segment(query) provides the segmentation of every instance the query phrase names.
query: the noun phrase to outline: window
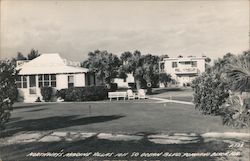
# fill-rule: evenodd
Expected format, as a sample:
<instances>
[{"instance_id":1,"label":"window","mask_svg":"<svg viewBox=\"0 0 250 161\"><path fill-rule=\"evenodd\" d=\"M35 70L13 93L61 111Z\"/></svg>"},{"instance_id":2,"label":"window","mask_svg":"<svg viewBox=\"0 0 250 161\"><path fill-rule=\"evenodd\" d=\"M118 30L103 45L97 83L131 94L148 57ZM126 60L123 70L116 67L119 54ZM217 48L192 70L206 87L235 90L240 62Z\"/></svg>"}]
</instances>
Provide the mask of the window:
<instances>
[{"instance_id":1,"label":"window","mask_svg":"<svg viewBox=\"0 0 250 161\"><path fill-rule=\"evenodd\" d=\"M22 88L22 76L18 76L16 82L17 88Z\"/></svg>"},{"instance_id":2,"label":"window","mask_svg":"<svg viewBox=\"0 0 250 161\"><path fill-rule=\"evenodd\" d=\"M197 61L193 61L192 63L192 67L197 67Z\"/></svg>"},{"instance_id":3,"label":"window","mask_svg":"<svg viewBox=\"0 0 250 161\"><path fill-rule=\"evenodd\" d=\"M46 74L44 76L44 86L46 87L50 86L50 81L49 76L50 75Z\"/></svg>"},{"instance_id":4,"label":"window","mask_svg":"<svg viewBox=\"0 0 250 161\"><path fill-rule=\"evenodd\" d=\"M68 88L73 87L74 87L74 76L70 75L69 77L68 75Z\"/></svg>"},{"instance_id":5,"label":"window","mask_svg":"<svg viewBox=\"0 0 250 161\"><path fill-rule=\"evenodd\" d=\"M164 71L165 65L164 63L160 63L160 70L161 72Z\"/></svg>"},{"instance_id":6,"label":"window","mask_svg":"<svg viewBox=\"0 0 250 161\"><path fill-rule=\"evenodd\" d=\"M43 87L43 75L38 75L38 81L39 87Z\"/></svg>"},{"instance_id":7,"label":"window","mask_svg":"<svg viewBox=\"0 0 250 161\"><path fill-rule=\"evenodd\" d=\"M176 68L177 66L177 62L172 62L172 68Z\"/></svg>"},{"instance_id":8,"label":"window","mask_svg":"<svg viewBox=\"0 0 250 161\"><path fill-rule=\"evenodd\" d=\"M16 82L17 88L27 88L27 76L18 76Z\"/></svg>"},{"instance_id":9,"label":"window","mask_svg":"<svg viewBox=\"0 0 250 161\"><path fill-rule=\"evenodd\" d=\"M49 76L51 76L51 85L52 87L56 87L56 76L57 75L53 74Z\"/></svg>"},{"instance_id":10,"label":"window","mask_svg":"<svg viewBox=\"0 0 250 161\"><path fill-rule=\"evenodd\" d=\"M22 84L23 88L27 88L27 76L23 76L22 79L23 77Z\"/></svg>"},{"instance_id":11,"label":"window","mask_svg":"<svg viewBox=\"0 0 250 161\"><path fill-rule=\"evenodd\" d=\"M56 74L45 74L43 75L38 75L38 81L39 87L44 87L42 86L49 87L47 86L56 87Z\"/></svg>"}]
</instances>

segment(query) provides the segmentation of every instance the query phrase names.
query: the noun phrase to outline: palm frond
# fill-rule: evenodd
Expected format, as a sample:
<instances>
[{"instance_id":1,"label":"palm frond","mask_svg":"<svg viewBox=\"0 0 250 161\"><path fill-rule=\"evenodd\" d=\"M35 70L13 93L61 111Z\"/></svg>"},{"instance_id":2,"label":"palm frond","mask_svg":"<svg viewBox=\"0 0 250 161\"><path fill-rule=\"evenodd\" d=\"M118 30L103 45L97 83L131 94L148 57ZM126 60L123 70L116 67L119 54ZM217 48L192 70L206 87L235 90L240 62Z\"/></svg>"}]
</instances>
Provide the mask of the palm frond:
<instances>
[{"instance_id":1,"label":"palm frond","mask_svg":"<svg viewBox=\"0 0 250 161\"><path fill-rule=\"evenodd\" d=\"M241 92L245 91L249 91L250 89L250 60L246 57L241 57L243 56L232 59L232 60L227 66L226 70L228 77L230 80L233 90L239 91Z\"/></svg>"}]
</instances>

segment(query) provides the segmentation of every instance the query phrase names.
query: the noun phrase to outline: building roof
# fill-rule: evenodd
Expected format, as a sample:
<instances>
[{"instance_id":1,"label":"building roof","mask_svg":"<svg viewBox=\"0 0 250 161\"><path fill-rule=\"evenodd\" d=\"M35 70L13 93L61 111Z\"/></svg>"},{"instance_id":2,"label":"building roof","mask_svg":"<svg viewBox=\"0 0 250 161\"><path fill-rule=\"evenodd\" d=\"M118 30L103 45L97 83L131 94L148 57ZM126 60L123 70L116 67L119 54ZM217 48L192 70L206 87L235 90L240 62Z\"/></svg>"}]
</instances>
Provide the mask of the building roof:
<instances>
[{"instance_id":1,"label":"building roof","mask_svg":"<svg viewBox=\"0 0 250 161\"><path fill-rule=\"evenodd\" d=\"M167 61L172 60L185 61L198 60L204 60L208 57L198 57L192 56L194 57L188 57L174 58L165 58L162 60Z\"/></svg>"},{"instance_id":2,"label":"building roof","mask_svg":"<svg viewBox=\"0 0 250 161\"><path fill-rule=\"evenodd\" d=\"M88 69L80 67L80 63L76 62L67 61L66 59L61 58L60 54L56 53L45 53L47 54L42 54L38 57L28 62L23 63L19 63L22 65L17 66L17 69L20 69L19 74L21 75L40 74L53 74L72 73L84 73L88 72Z\"/></svg>"}]
</instances>

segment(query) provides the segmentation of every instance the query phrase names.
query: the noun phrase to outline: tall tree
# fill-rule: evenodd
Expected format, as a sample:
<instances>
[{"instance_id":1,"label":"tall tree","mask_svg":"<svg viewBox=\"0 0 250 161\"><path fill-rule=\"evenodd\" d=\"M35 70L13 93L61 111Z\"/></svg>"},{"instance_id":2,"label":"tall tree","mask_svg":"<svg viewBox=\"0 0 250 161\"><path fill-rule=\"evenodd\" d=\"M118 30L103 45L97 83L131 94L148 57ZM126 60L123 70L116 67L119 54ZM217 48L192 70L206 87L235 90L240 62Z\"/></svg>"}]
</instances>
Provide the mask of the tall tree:
<instances>
[{"instance_id":1,"label":"tall tree","mask_svg":"<svg viewBox=\"0 0 250 161\"><path fill-rule=\"evenodd\" d=\"M0 60L0 102L5 99L8 98L10 98L11 101L15 101L17 97L17 88L15 83L17 76L18 71L16 71L14 62L9 60Z\"/></svg>"},{"instance_id":2,"label":"tall tree","mask_svg":"<svg viewBox=\"0 0 250 161\"><path fill-rule=\"evenodd\" d=\"M159 82L159 74L158 76L159 70L159 62L160 58L158 56L150 55L152 54L149 54L142 56L143 62L142 66L143 74L143 79L146 81L147 85L147 93L150 94L152 93L152 86L155 82Z\"/></svg>"},{"instance_id":3,"label":"tall tree","mask_svg":"<svg viewBox=\"0 0 250 161\"><path fill-rule=\"evenodd\" d=\"M41 55L39 54L38 50L32 49L31 50L27 57L28 57L28 60L30 60L34 59L39 56Z\"/></svg>"},{"instance_id":4,"label":"tall tree","mask_svg":"<svg viewBox=\"0 0 250 161\"><path fill-rule=\"evenodd\" d=\"M125 52L121 54L121 60L123 60L123 66L124 70L128 73L132 73L134 77L137 89L140 89L142 85L142 83L146 83L148 87L148 93L152 93L150 91L151 89L150 84L155 84L156 81L157 83L159 78L158 75L158 63L160 59L158 56L154 56L150 54L144 55L142 55L140 51L136 50L133 54L129 52Z\"/></svg>"},{"instance_id":5,"label":"tall tree","mask_svg":"<svg viewBox=\"0 0 250 161\"><path fill-rule=\"evenodd\" d=\"M120 60L119 59L116 55L114 55L111 53L109 53L106 51L95 50L94 52L89 52L88 57L88 59L82 63L82 66L88 68L89 68L90 72L92 72L96 74L98 79L103 83L104 83L110 88L111 83L114 77L115 78L117 76L119 67L121 64Z\"/></svg>"},{"instance_id":6,"label":"tall tree","mask_svg":"<svg viewBox=\"0 0 250 161\"><path fill-rule=\"evenodd\" d=\"M4 60L0 60L0 130L1 132L2 128L5 128L4 124L9 120L11 107L13 103L17 98L18 93L16 84L15 83L17 76L17 71L15 70L15 66L14 61Z\"/></svg>"},{"instance_id":7,"label":"tall tree","mask_svg":"<svg viewBox=\"0 0 250 161\"><path fill-rule=\"evenodd\" d=\"M27 60L27 58L20 52L18 52L16 58L16 60Z\"/></svg>"},{"instance_id":8,"label":"tall tree","mask_svg":"<svg viewBox=\"0 0 250 161\"><path fill-rule=\"evenodd\" d=\"M139 52L137 49L133 54L129 52L125 52L121 54L120 58L123 62L123 66L124 70L128 73L132 73L134 77L137 89L139 89L141 88L141 84L143 77L143 72L142 65L143 61L140 50Z\"/></svg>"},{"instance_id":9,"label":"tall tree","mask_svg":"<svg viewBox=\"0 0 250 161\"><path fill-rule=\"evenodd\" d=\"M250 92L250 57L247 56L247 54L243 55L242 55L232 58L234 59L231 59L230 63L227 64L226 69L227 75L230 80L230 82L232 89L236 91L243 92L247 91ZM249 50L248 52L250 53Z\"/></svg>"}]
</instances>

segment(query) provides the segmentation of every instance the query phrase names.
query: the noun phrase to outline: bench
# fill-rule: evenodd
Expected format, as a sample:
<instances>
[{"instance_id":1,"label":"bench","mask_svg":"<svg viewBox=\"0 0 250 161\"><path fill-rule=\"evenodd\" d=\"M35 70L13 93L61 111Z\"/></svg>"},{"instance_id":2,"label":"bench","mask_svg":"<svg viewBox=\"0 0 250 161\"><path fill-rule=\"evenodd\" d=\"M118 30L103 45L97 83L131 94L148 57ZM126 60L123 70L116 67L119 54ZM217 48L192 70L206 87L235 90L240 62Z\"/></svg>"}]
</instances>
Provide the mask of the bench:
<instances>
[{"instance_id":1,"label":"bench","mask_svg":"<svg viewBox=\"0 0 250 161\"><path fill-rule=\"evenodd\" d=\"M115 99L119 100L119 98L123 98L125 101L125 99L127 96L127 92L108 92L108 97L110 100L111 102L112 98L117 98Z\"/></svg>"}]
</instances>

